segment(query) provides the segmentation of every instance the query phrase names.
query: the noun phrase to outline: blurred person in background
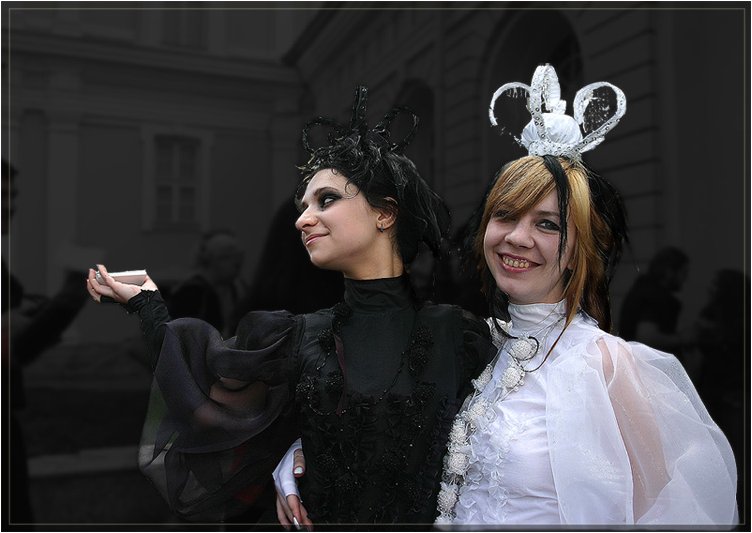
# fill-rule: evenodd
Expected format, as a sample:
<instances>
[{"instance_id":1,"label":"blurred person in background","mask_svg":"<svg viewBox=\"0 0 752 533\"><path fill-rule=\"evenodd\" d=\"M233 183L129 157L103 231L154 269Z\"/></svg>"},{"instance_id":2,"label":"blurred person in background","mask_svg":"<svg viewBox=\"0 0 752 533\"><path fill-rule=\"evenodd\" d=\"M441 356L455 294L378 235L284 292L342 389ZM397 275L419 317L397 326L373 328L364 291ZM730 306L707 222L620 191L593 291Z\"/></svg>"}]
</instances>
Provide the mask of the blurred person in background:
<instances>
[{"instance_id":1,"label":"blurred person in background","mask_svg":"<svg viewBox=\"0 0 752 533\"><path fill-rule=\"evenodd\" d=\"M702 360L697 387L711 415L728 438L738 464L743 464L745 426L745 407L750 404L745 399L745 379L749 374L748 370L750 361L749 311L750 277L741 271L724 269L715 273L708 301L701 311L697 327L698 348L702 354ZM749 510L744 495L748 495L748 479L745 475L745 489L738 491L737 501L743 521Z\"/></svg>"},{"instance_id":2,"label":"blurred person in background","mask_svg":"<svg viewBox=\"0 0 752 533\"><path fill-rule=\"evenodd\" d=\"M626 340L641 342L657 349L673 354L681 361L691 378L696 379L699 370L701 354L696 348L696 330L694 326L681 329L678 326L682 308L682 301L676 295L683 287L688 275L689 267L689 257L681 250L671 245L658 251L650 261L647 272L639 276L626 295L622 305L618 333Z\"/></svg>"},{"instance_id":3,"label":"blurred person in background","mask_svg":"<svg viewBox=\"0 0 752 533\"><path fill-rule=\"evenodd\" d=\"M235 330L239 317L239 304L247 295L247 285L240 277L244 255L234 232L226 229L215 229L202 235L196 253L196 272L178 285L172 292L166 301L171 315L176 318L183 317L191 317L203 319L212 325L225 336L230 336Z\"/></svg>"},{"instance_id":4,"label":"blurred person in background","mask_svg":"<svg viewBox=\"0 0 752 533\"><path fill-rule=\"evenodd\" d=\"M3 256L2 265L2 364L4 384L8 386L4 408L10 410L10 424L5 433L9 450L4 456L4 474L10 476L10 483L5 493L8 503L9 514L4 515L4 522L8 524L25 524L35 522L30 501L26 443L21 422L26 404L26 392L24 388L23 367L33 362L44 352L59 342L63 333L72 322L85 303L88 295L79 283L86 266L81 264L81 269L67 268L60 288L52 297L30 294L25 291L21 283L11 271ZM17 181L18 170L3 158L2 163L2 217L3 239L9 238L11 220L16 211L16 202L18 194Z\"/></svg>"}]
</instances>

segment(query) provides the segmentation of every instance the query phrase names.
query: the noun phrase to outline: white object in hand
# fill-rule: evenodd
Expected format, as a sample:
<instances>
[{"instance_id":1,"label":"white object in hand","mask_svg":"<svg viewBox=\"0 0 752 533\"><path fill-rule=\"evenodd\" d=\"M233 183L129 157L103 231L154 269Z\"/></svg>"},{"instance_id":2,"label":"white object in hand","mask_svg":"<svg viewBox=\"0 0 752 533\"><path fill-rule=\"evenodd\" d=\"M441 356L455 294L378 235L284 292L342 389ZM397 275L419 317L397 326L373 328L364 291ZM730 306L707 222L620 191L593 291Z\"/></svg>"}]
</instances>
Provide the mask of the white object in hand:
<instances>
[{"instance_id":1,"label":"white object in hand","mask_svg":"<svg viewBox=\"0 0 752 533\"><path fill-rule=\"evenodd\" d=\"M129 270L131 271L111 272L109 275L117 281L124 283L136 285L142 285L146 280L147 275L146 270ZM96 279L98 283L105 284L104 280L99 272L96 272Z\"/></svg>"}]
</instances>

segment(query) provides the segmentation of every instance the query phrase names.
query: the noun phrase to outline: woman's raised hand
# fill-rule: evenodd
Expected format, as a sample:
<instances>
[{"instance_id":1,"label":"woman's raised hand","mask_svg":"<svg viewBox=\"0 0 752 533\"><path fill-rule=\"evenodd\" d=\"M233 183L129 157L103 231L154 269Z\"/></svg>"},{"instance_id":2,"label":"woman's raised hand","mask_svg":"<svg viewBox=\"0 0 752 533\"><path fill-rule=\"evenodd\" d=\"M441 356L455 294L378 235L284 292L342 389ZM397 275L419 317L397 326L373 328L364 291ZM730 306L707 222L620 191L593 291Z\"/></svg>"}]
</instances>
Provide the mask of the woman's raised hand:
<instances>
[{"instance_id":1,"label":"woman's raised hand","mask_svg":"<svg viewBox=\"0 0 752 533\"><path fill-rule=\"evenodd\" d=\"M101 303L103 298L108 299L123 304L127 303L131 298L139 293L143 290L158 290L157 286L147 274L145 282L141 285L136 285L119 282L110 275L104 265L98 264L97 268L104 283L100 283L96 278L96 271L93 269L89 269L87 281L87 290L94 301Z\"/></svg>"}]
</instances>

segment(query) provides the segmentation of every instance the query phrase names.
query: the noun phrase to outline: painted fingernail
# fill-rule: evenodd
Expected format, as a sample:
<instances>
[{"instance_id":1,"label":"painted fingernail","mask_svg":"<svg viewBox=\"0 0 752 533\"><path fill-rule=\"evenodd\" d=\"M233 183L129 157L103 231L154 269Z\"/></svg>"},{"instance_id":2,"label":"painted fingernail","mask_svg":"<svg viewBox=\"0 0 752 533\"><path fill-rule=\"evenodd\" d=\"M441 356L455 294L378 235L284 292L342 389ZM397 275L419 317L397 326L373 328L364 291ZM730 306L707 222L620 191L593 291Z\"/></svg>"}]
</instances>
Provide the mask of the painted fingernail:
<instances>
[{"instance_id":1,"label":"painted fingernail","mask_svg":"<svg viewBox=\"0 0 752 533\"><path fill-rule=\"evenodd\" d=\"M302 475L304 470L302 466L299 466L294 468L293 473L296 475Z\"/></svg>"},{"instance_id":2,"label":"painted fingernail","mask_svg":"<svg viewBox=\"0 0 752 533\"><path fill-rule=\"evenodd\" d=\"M296 517L293 516L293 522L296 528L296 529L300 530L301 528L299 523Z\"/></svg>"}]
</instances>

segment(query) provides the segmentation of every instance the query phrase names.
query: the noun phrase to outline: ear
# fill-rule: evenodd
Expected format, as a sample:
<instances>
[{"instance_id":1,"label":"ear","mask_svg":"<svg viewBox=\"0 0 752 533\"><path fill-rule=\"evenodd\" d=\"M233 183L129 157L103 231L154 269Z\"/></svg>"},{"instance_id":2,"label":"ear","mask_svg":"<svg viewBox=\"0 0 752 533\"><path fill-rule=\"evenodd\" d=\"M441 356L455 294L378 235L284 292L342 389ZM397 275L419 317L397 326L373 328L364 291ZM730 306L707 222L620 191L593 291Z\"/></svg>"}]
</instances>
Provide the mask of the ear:
<instances>
[{"instance_id":1,"label":"ear","mask_svg":"<svg viewBox=\"0 0 752 533\"><path fill-rule=\"evenodd\" d=\"M389 197L385 198L385 200L394 206L392 209L377 209L377 228L384 230L386 230L393 226L396 222L398 210L396 202L393 198Z\"/></svg>"}]
</instances>

